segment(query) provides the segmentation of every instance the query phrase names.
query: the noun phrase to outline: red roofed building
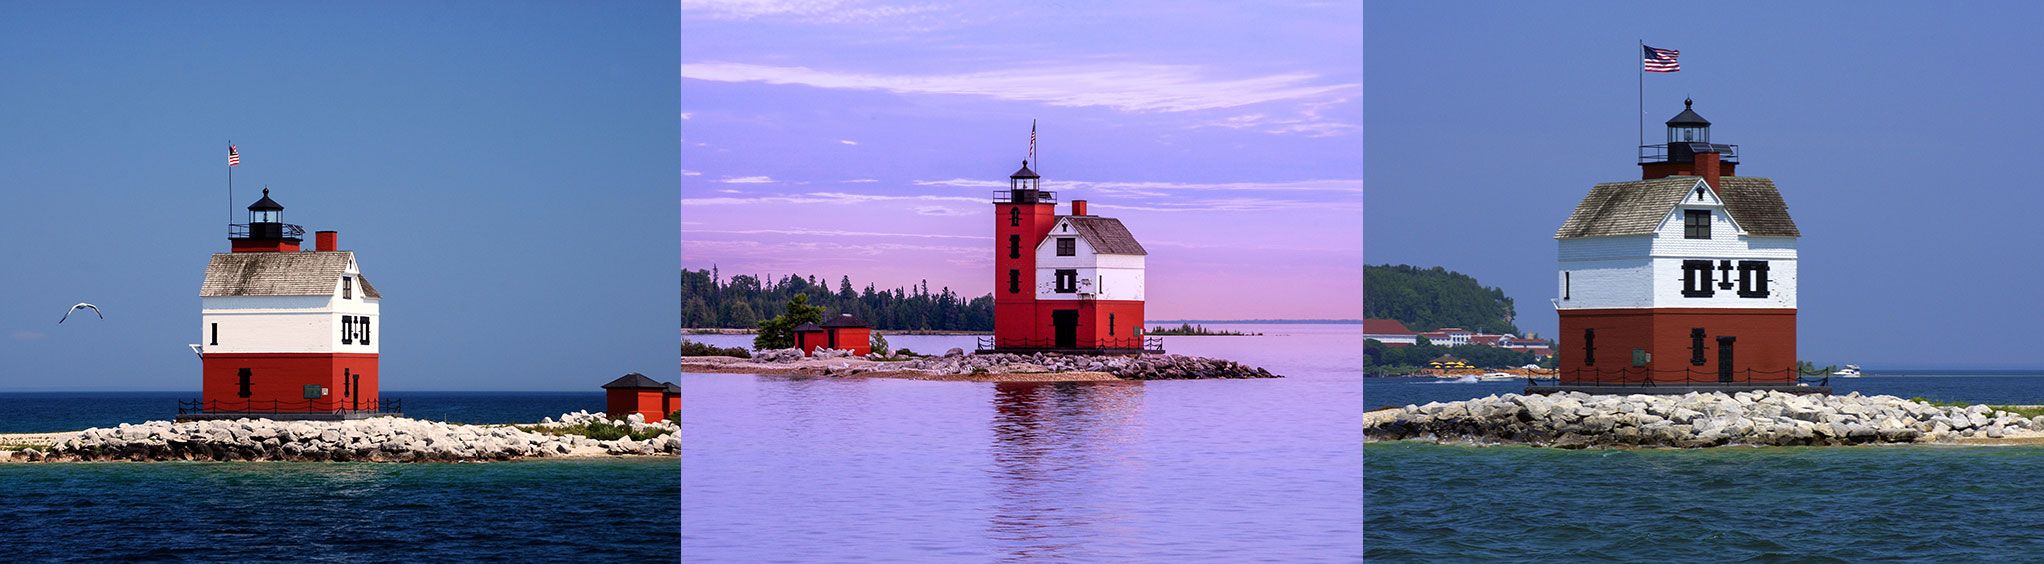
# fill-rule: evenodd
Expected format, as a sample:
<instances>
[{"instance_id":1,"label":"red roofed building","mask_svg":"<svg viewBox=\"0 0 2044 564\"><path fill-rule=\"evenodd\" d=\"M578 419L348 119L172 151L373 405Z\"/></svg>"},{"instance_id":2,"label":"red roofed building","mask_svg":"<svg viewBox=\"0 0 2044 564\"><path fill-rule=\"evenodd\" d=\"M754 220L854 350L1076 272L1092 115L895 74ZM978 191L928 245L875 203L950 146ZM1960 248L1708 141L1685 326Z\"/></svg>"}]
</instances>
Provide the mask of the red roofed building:
<instances>
[{"instance_id":1,"label":"red roofed building","mask_svg":"<svg viewBox=\"0 0 2044 564\"><path fill-rule=\"evenodd\" d=\"M1417 333L1409 329L1400 321L1392 319L1364 319L1364 339L1369 340L1377 340L1389 346L1408 346L1416 344Z\"/></svg>"}]
</instances>

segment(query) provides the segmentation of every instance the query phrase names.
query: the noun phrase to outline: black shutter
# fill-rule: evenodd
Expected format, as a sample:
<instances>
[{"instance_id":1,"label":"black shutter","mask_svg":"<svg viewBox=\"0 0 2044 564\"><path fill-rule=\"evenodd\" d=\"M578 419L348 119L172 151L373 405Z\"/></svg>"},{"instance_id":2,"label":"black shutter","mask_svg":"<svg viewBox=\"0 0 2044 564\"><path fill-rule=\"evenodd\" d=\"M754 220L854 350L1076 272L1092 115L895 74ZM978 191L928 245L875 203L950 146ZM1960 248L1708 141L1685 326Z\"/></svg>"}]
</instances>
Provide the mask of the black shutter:
<instances>
[{"instance_id":1,"label":"black shutter","mask_svg":"<svg viewBox=\"0 0 2044 564\"><path fill-rule=\"evenodd\" d=\"M1019 246L1020 240L1021 239L1020 235L1009 235L1010 251L1010 258L1020 258Z\"/></svg>"},{"instance_id":2,"label":"black shutter","mask_svg":"<svg viewBox=\"0 0 2044 564\"><path fill-rule=\"evenodd\" d=\"M362 316L358 318L360 324L361 334L360 340L362 345L367 345L371 344L371 318L367 316Z\"/></svg>"},{"instance_id":3,"label":"black shutter","mask_svg":"<svg viewBox=\"0 0 2044 564\"><path fill-rule=\"evenodd\" d=\"M1584 329L1584 364L1587 366L1594 366L1594 354L1595 349L1594 342L1595 334L1593 329Z\"/></svg>"},{"instance_id":4,"label":"black shutter","mask_svg":"<svg viewBox=\"0 0 2044 564\"><path fill-rule=\"evenodd\" d=\"M353 340L352 329L354 317L345 315L341 319L341 328L340 332L342 344L353 344Z\"/></svg>"},{"instance_id":5,"label":"black shutter","mask_svg":"<svg viewBox=\"0 0 2044 564\"><path fill-rule=\"evenodd\" d=\"M239 386L238 396L242 398L247 398L251 397L251 386L252 370L249 368L240 368L238 371L238 388Z\"/></svg>"},{"instance_id":6,"label":"black shutter","mask_svg":"<svg viewBox=\"0 0 2044 564\"><path fill-rule=\"evenodd\" d=\"M218 345L218 323L211 323L211 336L210 345Z\"/></svg>"},{"instance_id":7,"label":"black shutter","mask_svg":"<svg viewBox=\"0 0 2044 564\"><path fill-rule=\"evenodd\" d=\"M1019 270L1011 269L1009 272L1008 291L1011 293L1019 293Z\"/></svg>"},{"instance_id":8,"label":"black shutter","mask_svg":"<svg viewBox=\"0 0 2044 564\"><path fill-rule=\"evenodd\" d=\"M1692 328L1690 335L1692 343L1692 356L1691 361L1692 365L1700 366L1706 364L1705 349L1705 330L1702 328Z\"/></svg>"},{"instance_id":9,"label":"black shutter","mask_svg":"<svg viewBox=\"0 0 2044 564\"><path fill-rule=\"evenodd\" d=\"M1769 296L1767 275L1769 268L1767 261L1740 261L1738 267L1740 275L1739 286L1739 296L1746 298L1764 298Z\"/></svg>"},{"instance_id":10,"label":"black shutter","mask_svg":"<svg viewBox=\"0 0 2044 564\"><path fill-rule=\"evenodd\" d=\"M1018 207L1011 207L1010 212L1010 216L1011 226L1020 226L1020 216Z\"/></svg>"},{"instance_id":11,"label":"black shutter","mask_svg":"<svg viewBox=\"0 0 2044 564\"><path fill-rule=\"evenodd\" d=\"M1710 297L1714 295L1713 280L1714 266L1711 260L1684 260L1682 264L1683 272L1683 288L1682 295L1686 297Z\"/></svg>"}]
</instances>

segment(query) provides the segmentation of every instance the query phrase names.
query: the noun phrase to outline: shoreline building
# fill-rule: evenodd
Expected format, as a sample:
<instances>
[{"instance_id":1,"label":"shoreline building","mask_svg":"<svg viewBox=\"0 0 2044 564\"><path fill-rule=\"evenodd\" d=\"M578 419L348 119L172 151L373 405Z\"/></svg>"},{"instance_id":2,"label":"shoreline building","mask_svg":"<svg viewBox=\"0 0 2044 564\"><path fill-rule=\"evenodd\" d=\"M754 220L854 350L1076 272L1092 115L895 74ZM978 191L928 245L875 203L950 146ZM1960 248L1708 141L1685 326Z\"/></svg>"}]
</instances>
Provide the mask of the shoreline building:
<instances>
[{"instance_id":1,"label":"shoreline building","mask_svg":"<svg viewBox=\"0 0 2044 564\"><path fill-rule=\"evenodd\" d=\"M201 397L197 402L181 402L179 420L267 417L274 419L351 419L397 413L396 404L384 402L379 394L380 292L365 278L353 252L339 249L337 231L316 231L314 250L301 251L303 227L282 222L282 208L264 188L263 197L248 207L248 223L229 225L230 252L212 254L201 288L201 344L193 346L202 360Z\"/></svg>"},{"instance_id":2,"label":"shoreline building","mask_svg":"<svg viewBox=\"0 0 2044 564\"><path fill-rule=\"evenodd\" d=\"M1010 176L1010 189L994 192L995 256L995 336L980 341L979 352L1011 353L1052 352L1087 354L1138 354L1163 352L1160 338L1144 337L1144 283L1146 251L1118 219L1090 214L1085 200L1073 200L1068 216L1056 214L1056 192L1041 190L1040 178L1023 160L1022 167Z\"/></svg>"},{"instance_id":3,"label":"shoreline building","mask_svg":"<svg viewBox=\"0 0 2044 564\"><path fill-rule=\"evenodd\" d=\"M1819 392L1827 388L1797 387L1796 324L1799 231L1772 179L1734 174L1739 162L1738 146L1712 142L1709 123L1685 99L1683 111L1666 122L1666 143L1640 147L1641 180L1596 184L1559 229L1556 308L1560 324L1559 387L1565 389L1651 385L1650 391L1680 393L1693 389L1779 389ZM1535 385L1528 392L1551 391Z\"/></svg>"},{"instance_id":4,"label":"shoreline building","mask_svg":"<svg viewBox=\"0 0 2044 564\"><path fill-rule=\"evenodd\" d=\"M869 326L850 313L842 313L819 324L805 323L792 329L796 347L806 356L812 356L817 348L827 349L848 350L852 356L865 356L871 353L871 331Z\"/></svg>"}]
</instances>

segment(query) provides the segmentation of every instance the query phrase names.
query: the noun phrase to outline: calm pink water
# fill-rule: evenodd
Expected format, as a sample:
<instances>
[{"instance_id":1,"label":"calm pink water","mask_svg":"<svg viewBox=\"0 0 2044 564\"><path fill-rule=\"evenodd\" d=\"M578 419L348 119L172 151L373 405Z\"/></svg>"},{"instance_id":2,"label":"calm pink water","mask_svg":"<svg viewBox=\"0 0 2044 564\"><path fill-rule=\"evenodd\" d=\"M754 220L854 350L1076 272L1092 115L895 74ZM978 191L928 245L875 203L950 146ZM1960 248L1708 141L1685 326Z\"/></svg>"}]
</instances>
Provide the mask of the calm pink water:
<instances>
[{"instance_id":1,"label":"calm pink water","mask_svg":"<svg viewBox=\"0 0 2044 564\"><path fill-rule=\"evenodd\" d=\"M1227 358L1268 368L1285 379L1254 380L1023 384L816 379L719 374L683 374L682 555L690 562L1073 559L1167 561L1358 561L1362 555L1361 341L1359 325L1244 325L1225 328L1267 333L1260 337L1166 337L1172 352ZM892 344L926 352L971 346L972 337L891 337ZM749 336L708 336L701 340L722 346L749 344Z\"/></svg>"}]
</instances>

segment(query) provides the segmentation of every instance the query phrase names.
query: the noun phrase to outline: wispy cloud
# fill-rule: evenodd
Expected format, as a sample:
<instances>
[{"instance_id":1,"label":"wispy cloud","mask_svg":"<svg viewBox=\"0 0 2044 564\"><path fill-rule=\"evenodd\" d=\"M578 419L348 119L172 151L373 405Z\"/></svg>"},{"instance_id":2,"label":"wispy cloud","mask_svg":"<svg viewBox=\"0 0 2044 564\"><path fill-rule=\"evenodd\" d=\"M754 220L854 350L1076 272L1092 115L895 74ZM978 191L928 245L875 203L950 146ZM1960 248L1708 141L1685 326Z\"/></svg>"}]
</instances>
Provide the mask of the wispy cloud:
<instances>
[{"instance_id":1,"label":"wispy cloud","mask_svg":"<svg viewBox=\"0 0 2044 564\"><path fill-rule=\"evenodd\" d=\"M940 10L940 6L928 4L914 5L883 5L855 0L683 0L681 4L685 14L720 20L741 20L768 19L792 21L802 23L867 23L900 18Z\"/></svg>"},{"instance_id":2,"label":"wispy cloud","mask_svg":"<svg viewBox=\"0 0 2044 564\"><path fill-rule=\"evenodd\" d=\"M797 66L779 66L718 62L683 63L683 78L722 82L758 82L856 90L878 90L902 94L939 94L970 95L1071 107L1104 107L1133 112L1177 112L1231 108L1281 101L1311 102L1354 95L1362 90L1359 83L1326 84L1321 75L1309 72L1293 72L1238 78L1218 78L1212 71L1191 65L1128 63L1103 63L1069 66L1051 66L959 74L913 75L829 71Z\"/></svg>"},{"instance_id":3,"label":"wispy cloud","mask_svg":"<svg viewBox=\"0 0 2044 564\"><path fill-rule=\"evenodd\" d=\"M875 202L908 201L985 203L985 198L925 195L896 196L829 192L814 192L810 193L737 198L731 197L697 198L682 198L681 203L685 206L778 204L855 204Z\"/></svg>"},{"instance_id":4,"label":"wispy cloud","mask_svg":"<svg viewBox=\"0 0 2044 564\"><path fill-rule=\"evenodd\" d=\"M46 338L46 334L40 332L29 330L15 330L10 333L10 337L15 340L24 341L40 340Z\"/></svg>"},{"instance_id":5,"label":"wispy cloud","mask_svg":"<svg viewBox=\"0 0 2044 564\"><path fill-rule=\"evenodd\" d=\"M855 146L859 144L858 142L850 140L838 140L842 144Z\"/></svg>"},{"instance_id":6,"label":"wispy cloud","mask_svg":"<svg viewBox=\"0 0 2044 564\"><path fill-rule=\"evenodd\" d=\"M921 233L879 232L793 228L787 229L712 230L690 230L689 234L725 234L756 235L760 234L791 235L856 236L926 238L979 240L992 239L986 236L975 236Z\"/></svg>"},{"instance_id":7,"label":"wispy cloud","mask_svg":"<svg viewBox=\"0 0 2044 564\"><path fill-rule=\"evenodd\" d=\"M680 116L682 120L689 120L692 116L692 112L680 112Z\"/></svg>"},{"instance_id":8,"label":"wispy cloud","mask_svg":"<svg viewBox=\"0 0 2044 564\"><path fill-rule=\"evenodd\" d=\"M841 181L847 183L874 183L879 181L874 179L853 179Z\"/></svg>"},{"instance_id":9,"label":"wispy cloud","mask_svg":"<svg viewBox=\"0 0 2044 564\"><path fill-rule=\"evenodd\" d=\"M1361 193L1364 183L1359 179L1319 179L1307 180L1257 182L1197 183L1145 181L1086 181L1082 180L1050 181L1042 183L1046 189L1063 190L1075 190L1084 189L1136 195L1160 196L1176 191L1213 191L1350 192ZM944 186L974 188L1005 188L1008 182L995 180L954 178L941 180L916 180L911 183L920 186Z\"/></svg>"},{"instance_id":10,"label":"wispy cloud","mask_svg":"<svg viewBox=\"0 0 2044 564\"><path fill-rule=\"evenodd\" d=\"M982 212L970 210L962 210L950 207L942 206L919 206L912 209L916 214L928 216L970 216L979 214Z\"/></svg>"},{"instance_id":11,"label":"wispy cloud","mask_svg":"<svg viewBox=\"0 0 2044 564\"><path fill-rule=\"evenodd\" d=\"M726 178L720 182L734 184L763 184L775 182L768 176L744 176L746 177Z\"/></svg>"},{"instance_id":12,"label":"wispy cloud","mask_svg":"<svg viewBox=\"0 0 2044 564\"><path fill-rule=\"evenodd\" d=\"M697 171L693 171L685 169L681 169L681 174L684 176L699 176L703 173Z\"/></svg>"},{"instance_id":13,"label":"wispy cloud","mask_svg":"<svg viewBox=\"0 0 2044 564\"><path fill-rule=\"evenodd\" d=\"M725 193L729 193L734 194L741 193L743 192L739 190L729 189L721 189L716 192Z\"/></svg>"},{"instance_id":14,"label":"wispy cloud","mask_svg":"<svg viewBox=\"0 0 2044 564\"><path fill-rule=\"evenodd\" d=\"M1262 198L1217 198L1185 201L1157 202L1140 205L1112 204L1093 204L1092 208L1158 212L1251 212L1293 210L1362 210L1360 198L1350 201L1308 201Z\"/></svg>"}]
</instances>

